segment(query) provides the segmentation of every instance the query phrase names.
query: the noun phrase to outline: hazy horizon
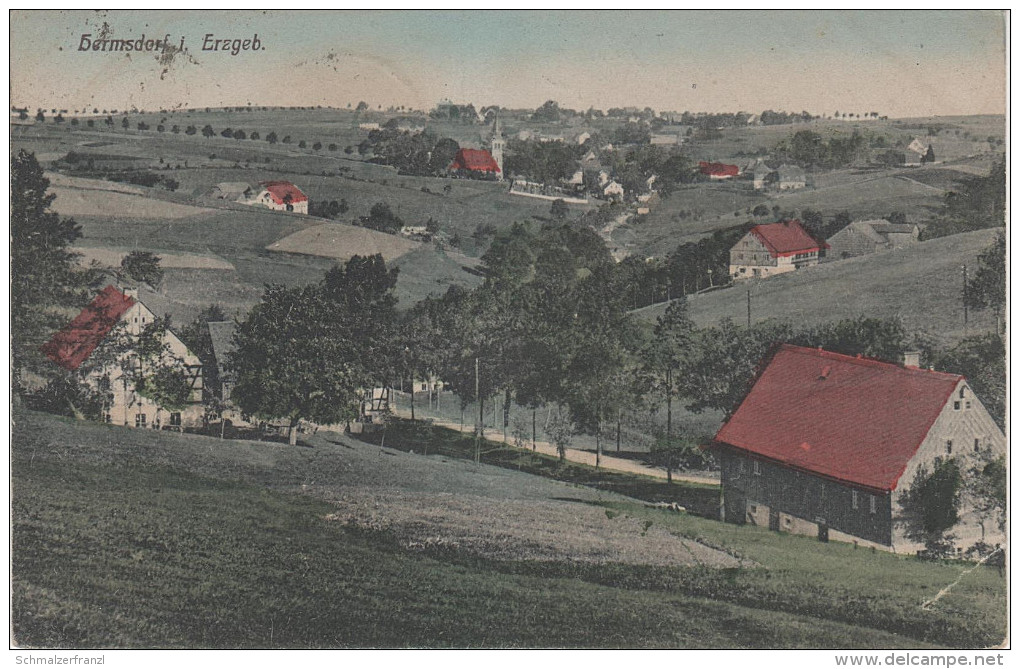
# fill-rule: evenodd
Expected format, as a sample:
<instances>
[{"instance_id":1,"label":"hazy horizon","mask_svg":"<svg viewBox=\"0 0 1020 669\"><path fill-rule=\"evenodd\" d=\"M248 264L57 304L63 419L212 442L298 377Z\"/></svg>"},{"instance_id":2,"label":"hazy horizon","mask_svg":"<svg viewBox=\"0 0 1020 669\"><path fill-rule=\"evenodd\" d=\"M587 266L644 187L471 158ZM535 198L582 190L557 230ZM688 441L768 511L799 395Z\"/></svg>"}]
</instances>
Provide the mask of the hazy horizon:
<instances>
[{"instance_id":1,"label":"hazy horizon","mask_svg":"<svg viewBox=\"0 0 1020 669\"><path fill-rule=\"evenodd\" d=\"M673 111L758 113L766 109L829 115L837 111L862 114L874 111L894 118L1005 113L1006 80L1005 15L995 11L740 11L726 12L518 11L510 12L434 11L281 12L275 11L40 11L11 12L11 103L32 109L221 107L226 106L345 106L364 100L371 108L397 106L430 109L444 97L462 103L532 109L551 99L573 109L634 106ZM119 39L185 39L186 52L169 59L159 51L142 53L79 51L82 34ZM257 33L263 50L237 53L201 50L207 33L215 39L250 39Z\"/></svg>"}]
</instances>

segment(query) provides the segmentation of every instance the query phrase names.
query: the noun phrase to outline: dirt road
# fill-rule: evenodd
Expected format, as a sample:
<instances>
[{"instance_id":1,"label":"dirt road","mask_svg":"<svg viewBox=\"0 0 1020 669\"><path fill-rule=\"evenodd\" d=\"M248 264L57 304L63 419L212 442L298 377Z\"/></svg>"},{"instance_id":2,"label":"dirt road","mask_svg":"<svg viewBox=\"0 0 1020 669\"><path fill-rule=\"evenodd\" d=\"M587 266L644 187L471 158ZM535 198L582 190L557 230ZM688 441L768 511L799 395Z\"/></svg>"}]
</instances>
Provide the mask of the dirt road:
<instances>
[{"instance_id":1,"label":"dirt road","mask_svg":"<svg viewBox=\"0 0 1020 669\"><path fill-rule=\"evenodd\" d=\"M603 454L599 459L599 467L608 470L649 476L663 479L667 478L665 470L647 466L634 461ZM566 452L566 459L572 462L594 466L596 465L596 454L592 452L568 448ZM674 473L673 480L700 484L719 485L719 478ZM484 430L484 437L490 441L510 444L512 439L508 434L505 442L502 431L490 428ZM549 442L538 440L535 444L535 451L558 458L557 448ZM460 423L437 418L429 418L435 425L455 430L460 430ZM393 413L402 418L410 418L410 410L398 408Z\"/></svg>"}]
</instances>

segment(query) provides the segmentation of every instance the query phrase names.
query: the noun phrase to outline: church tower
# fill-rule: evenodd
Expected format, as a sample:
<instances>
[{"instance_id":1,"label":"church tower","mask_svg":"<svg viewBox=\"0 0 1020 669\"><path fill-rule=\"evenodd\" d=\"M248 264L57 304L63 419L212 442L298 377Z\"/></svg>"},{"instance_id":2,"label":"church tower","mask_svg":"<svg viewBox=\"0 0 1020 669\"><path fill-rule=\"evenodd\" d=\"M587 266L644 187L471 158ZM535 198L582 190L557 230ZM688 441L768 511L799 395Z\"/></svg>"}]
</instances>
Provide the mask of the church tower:
<instances>
[{"instance_id":1,"label":"church tower","mask_svg":"<svg viewBox=\"0 0 1020 669\"><path fill-rule=\"evenodd\" d=\"M497 112L494 121L493 131L491 139L491 154L499 169L498 177L499 181L504 179L504 150L506 142L503 137Z\"/></svg>"}]
</instances>

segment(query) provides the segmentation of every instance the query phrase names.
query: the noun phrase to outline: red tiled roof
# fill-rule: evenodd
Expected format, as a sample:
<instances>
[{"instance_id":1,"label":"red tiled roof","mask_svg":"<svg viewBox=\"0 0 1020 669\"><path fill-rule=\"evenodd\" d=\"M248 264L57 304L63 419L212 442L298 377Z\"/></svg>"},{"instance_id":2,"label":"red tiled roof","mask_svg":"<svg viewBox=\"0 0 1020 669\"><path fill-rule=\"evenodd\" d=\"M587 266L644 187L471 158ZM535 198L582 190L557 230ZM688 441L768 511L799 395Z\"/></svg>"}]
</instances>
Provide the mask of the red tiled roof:
<instances>
[{"instance_id":1,"label":"red tiled roof","mask_svg":"<svg viewBox=\"0 0 1020 669\"><path fill-rule=\"evenodd\" d=\"M41 351L55 363L69 370L76 370L89 356L100 342L106 337L126 311L135 303L134 299L123 294L112 285L108 286L66 326L56 333L51 340L41 347Z\"/></svg>"},{"instance_id":2,"label":"red tiled roof","mask_svg":"<svg viewBox=\"0 0 1020 669\"><path fill-rule=\"evenodd\" d=\"M448 169L453 170L465 169L473 171L490 172L496 173L500 171L499 167L495 160L489 152L484 150L462 148L458 150L454 160L451 164Z\"/></svg>"},{"instance_id":3,"label":"red tiled roof","mask_svg":"<svg viewBox=\"0 0 1020 669\"><path fill-rule=\"evenodd\" d=\"M786 344L779 347L736 412L718 431L714 444L731 447L808 472L879 491L894 490L903 472L957 386L964 377Z\"/></svg>"},{"instance_id":4,"label":"red tiled roof","mask_svg":"<svg viewBox=\"0 0 1020 669\"><path fill-rule=\"evenodd\" d=\"M731 165L720 163L713 163L700 161L699 166L701 173L709 176L728 177L737 176L739 173L739 167L735 165Z\"/></svg>"},{"instance_id":5,"label":"red tiled roof","mask_svg":"<svg viewBox=\"0 0 1020 669\"><path fill-rule=\"evenodd\" d=\"M289 203L293 204L305 201L308 199L304 193L292 183L285 181L267 181L259 183L270 193L273 200L276 204L284 204L286 196L290 196Z\"/></svg>"},{"instance_id":6,"label":"red tiled roof","mask_svg":"<svg viewBox=\"0 0 1020 669\"><path fill-rule=\"evenodd\" d=\"M766 247L773 257L789 256L801 252L816 251L829 248L827 243L818 241L805 231L798 220L793 220L755 226L750 232L756 236Z\"/></svg>"}]
</instances>

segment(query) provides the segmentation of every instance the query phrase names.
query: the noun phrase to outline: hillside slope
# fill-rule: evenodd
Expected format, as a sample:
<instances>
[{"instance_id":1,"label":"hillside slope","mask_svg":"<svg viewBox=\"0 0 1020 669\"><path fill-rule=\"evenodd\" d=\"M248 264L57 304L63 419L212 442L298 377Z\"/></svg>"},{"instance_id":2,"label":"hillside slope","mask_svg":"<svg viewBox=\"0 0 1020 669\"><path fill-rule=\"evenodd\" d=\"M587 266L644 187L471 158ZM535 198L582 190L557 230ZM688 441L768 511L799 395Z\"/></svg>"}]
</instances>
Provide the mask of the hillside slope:
<instances>
[{"instance_id":1,"label":"hillside slope","mask_svg":"<svg viewBox=\"0 0 1020 669\"><path fill-rule=\"evenodd\" d=\"M646 508L623 498L495 467L389 450L323 432L294 447L83 423L15 410L12 440L12 637L20 646L96 648L194 647L241 648L386 647L848 648L985 647L1001 641L1005 627L1005 582L994 568L969 569L967 564L931 563ZM718 549L750 566L714 569L700 563ZM929 611L917 605L953 581L956 586Z\"/></svg>"},{"instance_id":2,"label":"hillside slope","mask_svg":"<svg viewBox=\"0 0 1020 669\"><path fill-rule=\"evenodd\" d=\"M751 293L751 313L753 323L775 317L808 326L861 315L879 318L900 318L908 331L920 331L944 340L954 340L966 335L994 330L994 314L970 310L968 326L964 328L962 298L962 266L966 264L972 276L977 266L977 257L995 238L997 230L982 230L923 242L912 247L827 263L795 272L689 297L690 314L700 326L714 325L725 317L743 325L747 316L747 288ZM633 312L643 319L653 320L665 311L665 304L656 304Z\"/></svg>"}]
</instances>

